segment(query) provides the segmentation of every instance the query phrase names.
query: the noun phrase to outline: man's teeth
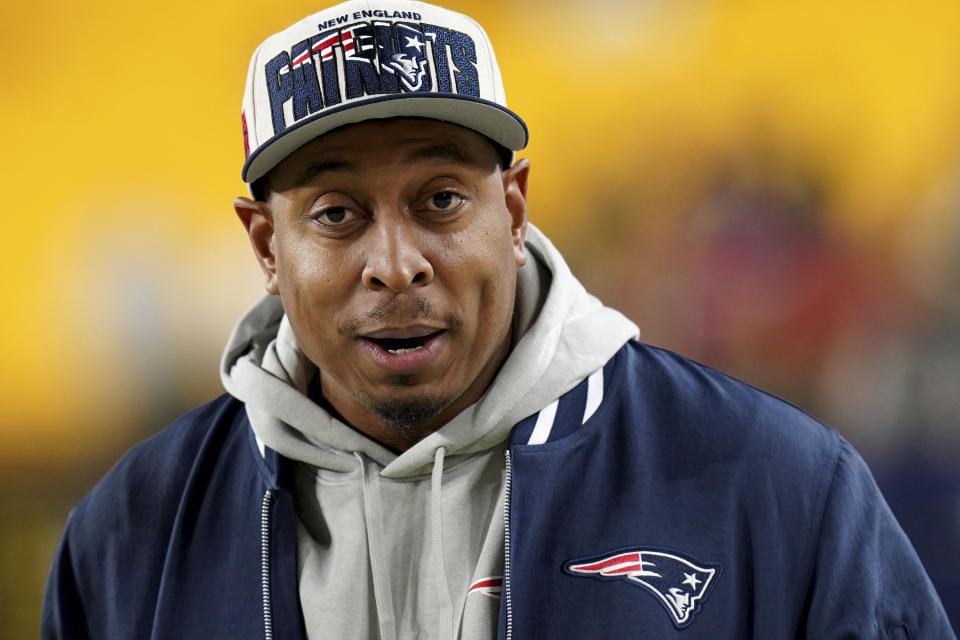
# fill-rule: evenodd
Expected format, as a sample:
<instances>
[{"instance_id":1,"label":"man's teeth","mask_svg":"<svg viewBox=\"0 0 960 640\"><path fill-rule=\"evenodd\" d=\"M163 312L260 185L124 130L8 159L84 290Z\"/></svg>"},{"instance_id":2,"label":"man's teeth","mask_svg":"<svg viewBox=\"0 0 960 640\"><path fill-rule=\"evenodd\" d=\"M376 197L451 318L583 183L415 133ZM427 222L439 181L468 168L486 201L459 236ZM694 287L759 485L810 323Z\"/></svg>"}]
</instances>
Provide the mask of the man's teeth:
<instances>
[{"instance_id":1,"label":"man's teeth","mask_svg":"<svg viewBox=\"0 0 960 640\"><path fill-rule=\"evenodd\" d=\"M397 355L401 355L419 350L423 348L423 346L416 346L418 347L409 348L387 349L386 350L391 354Z\"/></svg>"}]
</instances>

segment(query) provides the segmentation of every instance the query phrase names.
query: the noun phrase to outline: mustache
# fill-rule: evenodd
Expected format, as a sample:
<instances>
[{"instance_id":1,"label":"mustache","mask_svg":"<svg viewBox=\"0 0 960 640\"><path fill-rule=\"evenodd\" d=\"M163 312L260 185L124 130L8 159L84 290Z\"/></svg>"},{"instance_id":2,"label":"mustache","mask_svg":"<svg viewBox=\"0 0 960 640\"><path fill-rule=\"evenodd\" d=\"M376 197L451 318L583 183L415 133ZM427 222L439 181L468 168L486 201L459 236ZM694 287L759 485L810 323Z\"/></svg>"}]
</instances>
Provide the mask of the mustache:
<instances>
[{"instance_id":1,"label":"mustache","mask_svg":"<svg viewBox=\"0 0 960 640\"><path fill-rule=\"evenodd\" d=\"M338 326L338 333L345 337L353 337L361 334L366 326L375 329L393 321L406 322L412 320L423 320L441 323L448 330L458 330L463 322L452 313L439 311L436 307L425 298L417 296L412 298L395 298L380 301L374 308L346 320Z\"/></svg>"}]
</instances>

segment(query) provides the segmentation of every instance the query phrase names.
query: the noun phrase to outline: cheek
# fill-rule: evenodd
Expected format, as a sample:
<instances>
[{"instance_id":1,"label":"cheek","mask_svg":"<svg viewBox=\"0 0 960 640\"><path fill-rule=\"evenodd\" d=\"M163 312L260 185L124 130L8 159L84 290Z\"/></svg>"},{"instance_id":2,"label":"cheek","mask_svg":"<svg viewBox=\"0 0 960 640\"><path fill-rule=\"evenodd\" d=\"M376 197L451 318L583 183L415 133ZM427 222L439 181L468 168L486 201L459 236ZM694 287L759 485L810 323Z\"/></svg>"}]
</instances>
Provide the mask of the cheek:
<instances>
[{"instance_id":1,"label":"cheek","mask_svg":"<svg viewBox=\"0 0 960 640\"><path fill-rule=\"evenodd\" d=\"M277 274L283 286L289 290L301 289L306 287L334 283L337 279L338 261L327 259L323 252L315 248L296 246L281 253L282 272Z\"/></svg>"},{"instance_id":2,"label":"cheek","mask_svg":"<svg viewBox=\"0 0 960 640\"><path fill-rule=\"evenodd\" d=\"M512 314L516 283L516 270L514 250L509 230L495 224L487 224L471 233L457 234L450 239L450 259L445 262L454 294L459 300L467 316L476 323L478 333L502 333L504 325L509 325Z\"/></svg>"},{"instance_id":3,"label":"cheek","mask_svg":"<svg viewBox=\"0 0 960 640\"><path fill-rule=\"evenodd\" d=\"M356 259L351 254L351 245L326 241L296 227L287 227L277 236L278 277L282 287L292 292L312 289L347 285L350 277L350 271Z\"/></svg>"},{"instance_id":4,"label":"cheek","mask_svg":"<svg viewBox=\"0 0 960 640\"><path fill-rule=\"evenodd\" d=\"M277 273L280 296L299 342L307 349L313 350L318 346L335 338L337 325L336 314L343 306L348 288L348 263L343 257L331 256L330 252L310 243L284 243L277 247Z\"/></svg>"},{"instance_id":5,"label":"cheek","mask_svg":"<svg viewBox=\"0 0 960 640\"><path fill-rule=\"evenodd\" d=\"M441 248L447 261L452 264L462 264L466 269L479 268L485 272L514 268L514 248L509 221L509 214L505 209L501 211L481 211L474 213L475 217L467 227L455 233L443 237Z\"/></svg>"}]
</instances>

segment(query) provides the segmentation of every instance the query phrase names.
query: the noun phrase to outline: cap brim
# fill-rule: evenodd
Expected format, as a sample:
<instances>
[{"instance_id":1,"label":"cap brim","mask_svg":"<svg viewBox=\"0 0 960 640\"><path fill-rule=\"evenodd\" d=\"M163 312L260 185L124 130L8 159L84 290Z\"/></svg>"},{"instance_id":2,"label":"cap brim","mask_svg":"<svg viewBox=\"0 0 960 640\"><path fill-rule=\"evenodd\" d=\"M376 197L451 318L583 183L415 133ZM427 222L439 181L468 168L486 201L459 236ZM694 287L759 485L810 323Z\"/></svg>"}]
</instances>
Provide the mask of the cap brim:
<instances>
[{"instance_id":1,"label":"cap brim","mask_svg":"<svg viewBox=\"0 0 960 640\"><path fill-rule=\"evenodd\" d=\"M494 102L470 96L428 94L422 95L399 94L373 97L368 100L326 109L298 122L259 146L247 159L243 167L241 177L247 184L256 181L304 144L325 133L342 126L371 120L398 117L419 117L435 119L460 125L478 132L510 150L516 151L524 148L528 141L528 130L522 119L512 111Z\"/></svg>"}]
</instances>

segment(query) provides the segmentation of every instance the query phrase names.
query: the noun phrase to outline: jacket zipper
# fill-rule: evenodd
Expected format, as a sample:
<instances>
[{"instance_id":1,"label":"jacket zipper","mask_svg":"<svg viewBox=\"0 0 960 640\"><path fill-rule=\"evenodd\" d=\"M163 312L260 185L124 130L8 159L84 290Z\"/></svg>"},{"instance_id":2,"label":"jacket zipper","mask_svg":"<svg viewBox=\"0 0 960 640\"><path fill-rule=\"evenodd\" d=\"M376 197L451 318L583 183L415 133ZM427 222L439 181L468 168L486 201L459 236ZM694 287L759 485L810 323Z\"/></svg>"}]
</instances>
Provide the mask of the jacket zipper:
<instances>
[{"instance_id":1,"label":"jacket zipper","mask_svg":"<svg viewBox=\"0 0 960 640\"><path fill-rule=\"evenodd\" d=\"M508 449L505 453L505 490L504 513L504 578L503 595L505 599L506 623L505 640L510 640L512 636L512 609L510 576L511 566L511 553L510 516L510 506L512 475L512 465L510 452Z\"/></svg>"},{"instance_id":2,"label":"jacket zipper","mask_svg":"<svg viewBox=\"0 0 960 640\"><path fill-rule=\"evenodd\" d=\"M270 589L270 512L274 493L274 489L268 489L263 498L261 510L261 585L265 640L273 640L272 607Z\"/></svg>"}]
</instances>

